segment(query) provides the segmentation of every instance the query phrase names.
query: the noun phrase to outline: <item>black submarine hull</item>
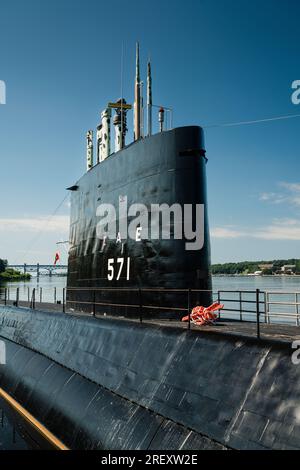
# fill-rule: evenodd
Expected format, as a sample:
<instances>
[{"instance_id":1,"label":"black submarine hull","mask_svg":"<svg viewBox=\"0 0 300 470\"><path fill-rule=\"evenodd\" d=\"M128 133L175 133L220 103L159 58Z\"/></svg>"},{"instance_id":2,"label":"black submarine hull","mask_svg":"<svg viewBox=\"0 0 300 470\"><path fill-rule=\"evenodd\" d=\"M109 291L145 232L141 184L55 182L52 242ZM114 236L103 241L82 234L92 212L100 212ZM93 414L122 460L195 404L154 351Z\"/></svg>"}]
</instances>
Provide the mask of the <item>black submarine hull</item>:
<instances>
[{"instance_id":1,"label":"black submarine hull","mask_svg":"<svg viewBox=\"0 0 300 470\"><path fill-rule=\"evenodd\" d=\"M6 364L0 366L0 386L70 449L134 449L177 450L194 449L300 449L299 398L299 376L297 368L291 361L290 343L244 338L226 334L184 329L177 327L164 327L150 323L143 325L129 319L99 318L0 306L0 338L6 345Z\"/></svg>"},{"instance_id":2,"label":"black submarine hull","mask_svg":"<svg viewBox=\"0 0 300 470\"><path fill-rule=\"evenodd\" d=\"M96 292L97 313L101 312L131 315L137 312L129 307L121 307L121 305L137 304L140 300L136 291L127 292L116 290L121 288L200 289L204 291L195 296L194 302L206 306L211 303L210 247L206 187L206 162L203 131L200 127L193 126L179 128L142 139L113 154L90 170L72 187L69 261L68 278L68 300L71 307L77 310L91 312L92 290L96 288L109 288L110 290ZM177 203L184 210L185 205L192 205L195 225L197 207L202 206L204 213L202 225L199 230L203 231L203 243L199 249L187 249L187 238L175 239L174 234L176 230L174 219L170 219L170 239L164 239L161 218L159 228L160 232L159 239L152 239L150 229L150 216L148 235L140 241L130 238L118 240L98 236L97 227L98 221L97 212L99 205L112 204L116 209L125 198L129 208L134 204L143 204L150 213L151 206L165 204L169 207ZM186 299L175 293L148 293L143 300L146 304L158 306L186 306ZM120 216L117 210L116 225L120 226ZM118 260L124 265L119 273ZM118 311L109 304L118 304ZM133 219L128 214L127 225Z\"/></svg>"}]
</instances>

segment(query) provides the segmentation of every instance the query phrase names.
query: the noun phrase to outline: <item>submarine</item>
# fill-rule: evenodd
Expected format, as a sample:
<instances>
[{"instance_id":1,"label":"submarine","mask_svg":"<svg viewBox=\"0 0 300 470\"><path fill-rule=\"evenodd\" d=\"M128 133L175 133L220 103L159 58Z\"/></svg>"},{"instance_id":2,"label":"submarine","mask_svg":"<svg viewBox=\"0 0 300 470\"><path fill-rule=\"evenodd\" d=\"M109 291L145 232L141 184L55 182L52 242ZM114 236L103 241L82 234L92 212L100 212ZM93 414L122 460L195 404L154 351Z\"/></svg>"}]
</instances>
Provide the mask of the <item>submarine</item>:
<instances>
[{"instance_id":1,"label":"submarine","mask_svg":"<svg viewBox=\"0 0 300 470\"><path fill-rule=\"evenodd\" d=\"M152 79L150 62L147 69L147 106L148 126L146 135L143 134L142 118L144 111L142 106L139 49L137 44L134 115L134 142L126 146L125 141L127 126L126 114L131 107L122 99L110 104L101 114L101 122L97 129L97 163L93 166L93 130L87 132L87 173L71 187L71 209L68 278L68 300L76 311L91 311L92 296L96 295L95 303L97 313L105 312L109 314L136 315L134 308L130 307L129 296L133 305L140 303L138 289L144 288L187 289L198 289L202 291L196 300L202 305L208 306L211 301L210 248L206 189L206 156L203 131L200 127L192 126L173 129L164 129L166 110L158 106L159 132L152 135ZM157 292L144 294L143 302L155 307L166 306L165 315L170 315L166 307L182 302L177 294ZM115 130L115 152L111 154L111 121L113 108L116 114L113 119ZM153 313L148 308L148 316ZM94 290L101 287L101 292ZM117 311L113 304L118 304Z\"/></svg>"},{"instance_id":2,"label":"submarine","mask_svg":"<svg viewBox=\"0 0 300 470\"><path fill-rule=\"evenodd\" d=\"M300 377L290 358L290 344L184 326L179 320L196 305L209 306L212 301L209 228L206 183L206 155L203 129L199 126L167 128L165 118L168 109L158 105L159 132L153 134L152 123L152 80L150 63L147 68L147 132L145 132L139 53L137 44L134 110L134 142L126 144L127 114L132 108L123 97L104 108L96 133L96 159L94 164L94 132L87 131L87 172L69 188L71 195L70 238L67 285L67 311L62 312L8 305L0 305L0 339L7 359L0 366L0 397L16 411L31 438L42 435L49 448L64 450L202 450L300 448L299 399ZM111 150L111 126L115 128L115 149Z\"/></svg>"}]
</instances>

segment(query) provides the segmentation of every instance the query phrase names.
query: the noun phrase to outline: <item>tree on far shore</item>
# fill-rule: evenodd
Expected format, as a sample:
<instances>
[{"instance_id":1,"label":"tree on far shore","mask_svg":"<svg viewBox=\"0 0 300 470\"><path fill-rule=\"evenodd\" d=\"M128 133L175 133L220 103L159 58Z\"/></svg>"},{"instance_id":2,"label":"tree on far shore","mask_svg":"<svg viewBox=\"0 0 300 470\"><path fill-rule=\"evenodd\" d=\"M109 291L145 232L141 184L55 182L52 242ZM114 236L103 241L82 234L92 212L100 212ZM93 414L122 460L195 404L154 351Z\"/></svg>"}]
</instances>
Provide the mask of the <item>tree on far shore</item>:
<instances>
[{"instance_id":1,"label":"tree on far shore","mask_svg":"<svg viewBox=\"0 0 300 470\"><path fill-rule=\"evenodd\" d=\"M7 260L0 259L0 273L4 272L6 268L8 263Z\"/></svg>"}]
</instances>

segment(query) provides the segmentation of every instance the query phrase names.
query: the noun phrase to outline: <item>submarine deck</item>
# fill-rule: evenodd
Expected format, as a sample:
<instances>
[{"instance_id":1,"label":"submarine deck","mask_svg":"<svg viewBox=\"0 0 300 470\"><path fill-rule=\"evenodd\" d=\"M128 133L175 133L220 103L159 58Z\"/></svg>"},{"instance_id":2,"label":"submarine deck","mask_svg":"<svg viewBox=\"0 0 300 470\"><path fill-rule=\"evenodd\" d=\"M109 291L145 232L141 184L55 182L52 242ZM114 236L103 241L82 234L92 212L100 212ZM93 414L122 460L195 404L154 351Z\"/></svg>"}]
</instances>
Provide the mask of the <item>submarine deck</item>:
<instances>
[{"instance_id":1,"label":"submarine deck","mask_svg":"<svg viewBox=\"0 0 300 470\"><path fill-rule=\"evenodd\" d=\"M130 449L135 448L156 449L183 448L189 438L189 448L218 448L223 447L235 449L300 449L299 401L300 377L291 354L291 339L299 339L298 326L261 324L261 340L256 338L256 324L222 319L214 326L187 328L189 324L178 321L144 319L144 323L123 317L99 316L95 318L90 315L68 310L64 313L61 305L43 305L35 303L36 310L27 308L0 307L1 337L6 349L6 365L2 369L1 387L28 411L64 444L70 448Z\"/></svg>"},{"instance_id":2,"label":"submarine deck","mask_svg":"<svg viewBox=\"0 0 300 470\"><path fill-rule=\"evenodd\" d=\"M243 321L221 318L213 325L198 326L191 323L190 330L204 333L228 335L239 337L254 338L258 338L257 322L243 320ZM275 323L267 324L261 321L259 325L259 339L267 341L272 341L290 343L296 340L300 340L300 326L288 324ZM188 323L175 320L159 319L161 318L151 319L143 318L143 325L150 324L170 328L188 329ZM35 309L47 312L62 312L62 304L44 303L36 302ZM122 316L115 316L96 314L95 319L100 320L107 318L118 318L120 321L125 320L129 320L135 323L140 323L140 319L136 318L130 318ZM85 317L86 316L90 317L93 315L68 309L65 314ZM28 308L28 302L24 301L20 301L18 306ZM6 303L13 306L13 301Z\"/></svg>"}]
</instances>

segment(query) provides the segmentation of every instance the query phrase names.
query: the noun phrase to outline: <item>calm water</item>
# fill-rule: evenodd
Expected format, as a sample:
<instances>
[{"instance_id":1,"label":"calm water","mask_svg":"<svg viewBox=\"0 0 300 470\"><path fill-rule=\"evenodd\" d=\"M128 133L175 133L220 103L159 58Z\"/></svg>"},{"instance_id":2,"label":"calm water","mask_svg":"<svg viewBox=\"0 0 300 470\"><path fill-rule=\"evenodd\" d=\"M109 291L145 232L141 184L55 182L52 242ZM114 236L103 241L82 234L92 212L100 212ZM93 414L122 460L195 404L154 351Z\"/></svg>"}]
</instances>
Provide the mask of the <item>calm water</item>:
<instances>
[{"instance_id":1,"label":"calm water","mask_svg":"<svg viewBox=\"0 0 300 470\"><path fill-rule=\"evenodd\" d=\"M276 290L289 291L296 292L296 291L300 292L300 276L213 276L213 286L214 290L253 290L258 289L271 291Z\"/></svg>"},{"instance_id":2,"label":"calm water","mask_svg":"<svg viewBox=\"0 0 300 470\"><path fill-rule=\"evenodd\" d=\"M1 399L0 402L0 450L26 450L30 448L24 439L23 439L21 430L16 426L12 422L9 416L3 411L6 409Z\"/></svg>"},{"instance_id":3,"label":"calm water","mask_svg":"<svg viewBox=\"0 0 300 470\"><path fill-rule=\"evenodd\" d=\"M36 300L38 301L41 296L43 302L54 302L55 292L56 290L56 300L62 301L63 295L63 288L66 286L67 278L66 276L58 276L56 275L51 277L49 276L32 277L30 281L14 282L9 282L4 285L9 288L10 294L10 299L14 300L16 296L16 291L18 287L19 289L20 300L28 300L28 295L30 299L34 288L36 289Z\"/></svg>"},{"instance_id":4,"label":"calm water","mask_svg":"<svg viewBox=\"0 0 300 470\"><path fill-rule=\"evenodd\" d=\"M213 291L224 290L254 290L258 288L262 290L274 291L281 290L281 291L300 292L300 276L227 276L213 276ZM67 277L53 276L42 276L38 279L34 277L29 281L23 282L10 282L5 285L10 288L12 295L15 293L17 286L20 290L20 299L27 300L29 289L30 294L35 287L38 294L42 288L42 296L44 301L53 301L54 297L54 288L56 288L57 298L59 301L62 297L62 290L66 285Z\"/></svg>"}]
</instances>

